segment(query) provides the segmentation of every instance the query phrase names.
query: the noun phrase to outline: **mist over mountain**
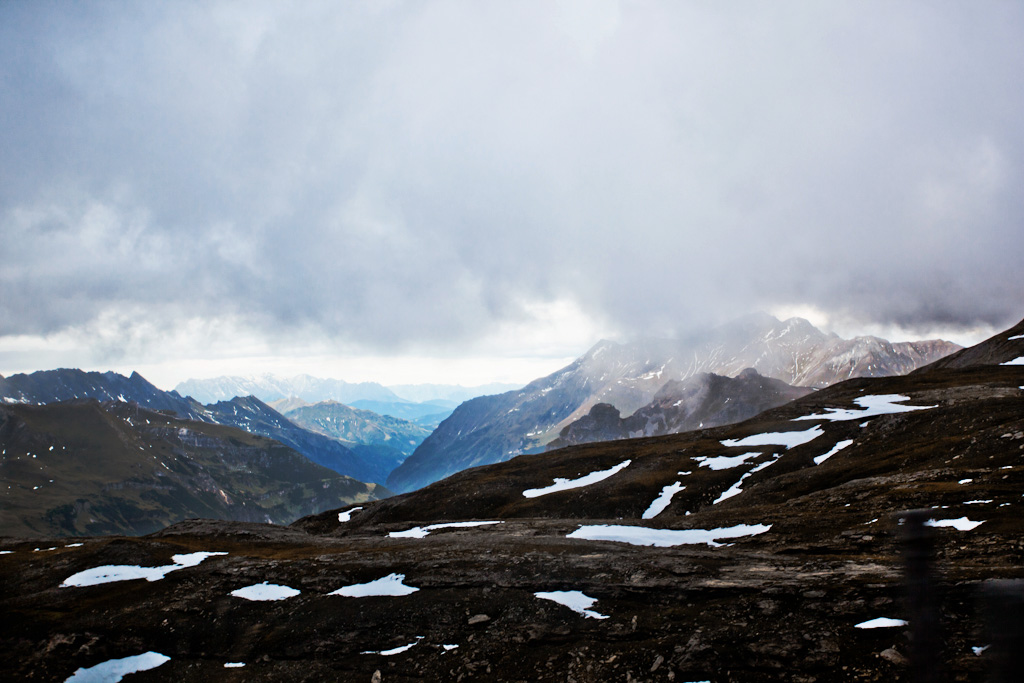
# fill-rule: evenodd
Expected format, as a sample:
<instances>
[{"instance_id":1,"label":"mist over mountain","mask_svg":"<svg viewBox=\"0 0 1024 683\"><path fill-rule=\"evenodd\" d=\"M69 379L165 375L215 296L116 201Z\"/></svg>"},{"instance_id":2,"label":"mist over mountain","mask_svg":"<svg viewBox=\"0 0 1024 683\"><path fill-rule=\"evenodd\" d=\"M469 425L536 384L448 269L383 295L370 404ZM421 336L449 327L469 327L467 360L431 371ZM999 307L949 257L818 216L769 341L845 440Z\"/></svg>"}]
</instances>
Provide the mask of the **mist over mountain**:
<instances>
[{"instance_id":1,"label":"mist over mountain","mask_svg":"<svg viewBox=\"0 0 1024 683\"><path fill-rule=\"evenodd\" d=\"M203 403L212 403L240 396L254 396L267 403L281 399L297 397L309 403L315 403L332 400L347 404L362 399L385 401L402 401L400 397L390 390L375 382L350 383L342 380L317 378L306 374L285 378L266 374L255 377L224 376L208 379L190 379L178 384L175 389L180 394L190 396Z\"/></svg>"},{"instance_id":2,"label":"mist over mountain","mask_svg":"<svg viewBox=\"0 0 1024 683\"><path fill-rule=\"evenodd\" d=\"M734 377L747 368L791 385L818 387L853 377L876 377L903 374L962 348L942 340L896 343L873 337L859 337L848 340L822 332L802 318L781 321L767 314L758 314L678 340L642 340L622 345L603 340L567 367L517 390L494 396L479 397L461 404L388 479L387 485L395 491L409 491L470 467L507 460L517 455L544 449L566 426L588 414L593 406L602 402L613 406L626 417L651 402L669 380L683 381L702 372Z\"/></svg>"},{"instance_id":3,"label":"mist over mountain","mask_svg":"<svg viewBox=\"0 0 1024 683\"><path fill-rule=\"evenodd\" d=\"M416 384L387 385L389 389L401 397L410 401L421 403L440 400L457 404L478 396L497 394L520 388L517 384L495 382L482 385L467 387L459 385L422 383Z\"/></svg>"},{"instance_id":4,"label":"mist over mountain","mask_svg":"<svg viewBox=\"0 0 1024 683\"><path fill-rule=\"evenodd\" d=\"M677 433L738 422L811 393L812 389L805 387L793 387L779 380L764 377L749 367L734 378L708 373L701 373L685 380L670 380L657 393L652 401L624 419L613 405L602 403L594 405L588 414L563 428L558 437L547 445L547 451L570 445Z\"/></svg>"}]
</instances>

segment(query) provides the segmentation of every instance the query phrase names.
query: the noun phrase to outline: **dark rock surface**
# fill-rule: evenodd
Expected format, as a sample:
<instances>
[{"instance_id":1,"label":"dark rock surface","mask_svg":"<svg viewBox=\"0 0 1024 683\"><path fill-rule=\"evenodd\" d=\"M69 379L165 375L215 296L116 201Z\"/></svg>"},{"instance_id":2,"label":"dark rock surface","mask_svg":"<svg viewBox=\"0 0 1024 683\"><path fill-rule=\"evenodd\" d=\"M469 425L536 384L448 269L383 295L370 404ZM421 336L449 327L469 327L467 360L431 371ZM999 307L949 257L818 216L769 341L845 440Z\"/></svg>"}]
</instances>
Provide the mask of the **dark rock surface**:
<instances>
[{"instance_id":1,"label":"dark rock surface","mask_svg":"<svg viewBox=\"0 0 1024 683\"><path fill-rule=\"evenodd\" d=\"M145 538L87 538L79 548L47 540L0 540L1 607L0 656L5 674L16 680L64 680L80 667L154 650L171 659L129 681L714 681L910 681L912 619L904 594L901 511L925 508L934 519L980 522L972 530L931 526L941 639L932 655L948 681L985 681L992 651L973 652L991 642L977 598L989 580L1024 578L1024 367L998 365L1024 349L1024 341L985 363L891 378L849 380L738 424L676 435L576 446L465 471L413 493L363 505L343 522L337 510L305 518L288 527L208 521L187 521ZM762 533L700 544L654 547L567 537L584 526L619 525L650 530L725 529L738 524L771 526ZM107 564L169 565L173 555L199 551L227 552L153 581L136 580L82 587L60 587L74 573ZM419 591L400 596L344 597L330 592L394 574ZM264 582L291 586L301 593L281 601L253 602L232 596L232 590ZM523 493L628 462L613 475L586 486L530 497ZM578 590L597 601L587 608L608 618L591 618L534 593ZM735 443L757 434L803 432L800 445ZM643 518L654 500L674 481L685 487L652 519ZM861 630L855 625L881 617L911 621L905 626ZM864 414L885 395L905 412ZM472 526L431 526L471 520L501 523ZM242 669L224 669L227 662L245 662Z\"/></svg>"}]
</instances>

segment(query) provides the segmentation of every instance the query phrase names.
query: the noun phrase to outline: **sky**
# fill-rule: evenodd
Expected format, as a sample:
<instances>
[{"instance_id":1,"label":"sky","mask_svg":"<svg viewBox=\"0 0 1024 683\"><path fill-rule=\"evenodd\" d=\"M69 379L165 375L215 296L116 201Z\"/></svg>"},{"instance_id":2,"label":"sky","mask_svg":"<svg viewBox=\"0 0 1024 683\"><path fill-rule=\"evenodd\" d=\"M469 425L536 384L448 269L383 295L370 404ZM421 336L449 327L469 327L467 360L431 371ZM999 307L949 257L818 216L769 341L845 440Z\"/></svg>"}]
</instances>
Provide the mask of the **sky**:
<instances>
[{"instance_id":1,"label":"sky","mask_svg":"<svg viewBox=\"0 0 1024 683\"><path fill-rule=\"evenodd\" d=\"M681 335L757 311L800 316L844 336L872 333L894 340L940 337L971 344L1024 318L1024 228L1024 4L1017 2L857 2L371 1L40 2L0 2L0 375L62 367L139 372L164 389L190 377L271 372L388 383L528 381L562 367L599 340Z\"/></svg>"}]
</instances>

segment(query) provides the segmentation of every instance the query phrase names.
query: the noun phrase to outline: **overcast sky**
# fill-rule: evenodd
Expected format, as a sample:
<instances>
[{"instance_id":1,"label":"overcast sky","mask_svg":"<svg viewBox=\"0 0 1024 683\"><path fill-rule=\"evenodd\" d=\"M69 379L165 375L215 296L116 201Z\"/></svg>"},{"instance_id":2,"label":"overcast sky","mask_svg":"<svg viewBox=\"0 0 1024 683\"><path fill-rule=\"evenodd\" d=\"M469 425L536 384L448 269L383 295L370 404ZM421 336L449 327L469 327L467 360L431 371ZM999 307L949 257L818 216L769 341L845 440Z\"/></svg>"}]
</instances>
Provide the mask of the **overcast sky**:
<instances>
[{"instance_id":1,"label":"overcast sky","mask_svg":"<svg viewBox=\"0 0 1024 683\"><path fill-rule=\"evenodd\" d=\"M557 368L602 338L681 334L758 310L803 316L847 336L864 332L973 341L1024 318L1024 4L1017 2L463 2L2 2L0 8L0 374L68 366L139 371L165 387L191 376L301 371L355 381L527 381Z\"/></svg>"}]
</instances>

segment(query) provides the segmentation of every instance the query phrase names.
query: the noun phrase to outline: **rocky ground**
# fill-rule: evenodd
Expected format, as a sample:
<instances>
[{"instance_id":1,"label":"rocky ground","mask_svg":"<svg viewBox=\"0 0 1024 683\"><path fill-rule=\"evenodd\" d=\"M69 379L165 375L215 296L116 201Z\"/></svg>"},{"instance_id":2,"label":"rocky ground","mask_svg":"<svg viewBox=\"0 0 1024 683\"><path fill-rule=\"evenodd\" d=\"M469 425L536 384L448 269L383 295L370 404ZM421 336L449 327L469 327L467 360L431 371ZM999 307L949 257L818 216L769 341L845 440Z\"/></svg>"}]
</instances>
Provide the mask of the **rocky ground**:
<instances>
[{"instance_id":1,"label":"rocky ground","mask_svg":"<svg viewBox=\"0 0 1024 683\"><path fill-rule=\"evenodd\" d=\"M903 546L905 510L926 509L925 517L957 526L926 527L934 545L932 568L940 636L929 658L949 681L986 681L992 668L994 634L988 630L979 591L993 579L1024 579L1024 367L999 364L1018 351L1006 338L1003 334L1008 352L983 363L929 371L898 378L851 380L739 424L679 435L578 446L466 471L417 492L366 504L347 515L334 510L284 526L199 520L184 522L147 537L64 540L0 538L3 622L0 633L3 671L14 680L66 680L78 669L153 650L171 658L157 668L129 675L130 681L745 681L910 681L910 633L919 623L906 599ZM568 537L584 528L613 525L660 530L726 529L743 524L747 535L668 547ZM203 551L227 553L167 572L163 579L62 587L74 574L103 565L170 566L173 556ZM329 594L394 574L415 593L361 597ZM299 594L276 601L250 601L231 592L262 582L292 587ZM585 486L529 496L523 493L610 469L615 474ZM576 590L595 600L578 611L535 594ZM856 625L882 617L912 622L867 630ZM658 514L649 516L653 501L674 484L676 492ZM895 394L887 412L863 412L885 402L868 398ZM752 445L750 436L791 433L768 444ZM495 524L430 528L471 519ZM779 444L800 432L802 444Z\"/></svg>"}]
</instances>

